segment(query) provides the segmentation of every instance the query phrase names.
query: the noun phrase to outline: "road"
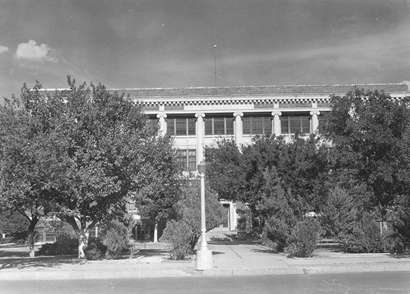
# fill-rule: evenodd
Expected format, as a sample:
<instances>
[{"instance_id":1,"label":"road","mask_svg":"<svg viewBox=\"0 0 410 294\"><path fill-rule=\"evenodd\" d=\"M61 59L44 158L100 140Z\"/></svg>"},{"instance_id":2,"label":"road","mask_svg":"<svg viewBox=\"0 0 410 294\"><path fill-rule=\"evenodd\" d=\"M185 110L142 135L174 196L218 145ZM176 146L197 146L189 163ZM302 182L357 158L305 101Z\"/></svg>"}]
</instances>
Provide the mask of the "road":
<instances>
[{"instance_id":1,"label":"road","mask_svg":"<svg viewBox=\"0 0 410 294\"><path fill-rule=\"evenodd\" d=\"M410 272L380 272L376 273L368 273L312 275L260 276L216 277L212 278L204 277L182 278L125 279L98 280L30 281L0 281L0 294L7 294L22 293L39 294L55 293L60 294L82 294L91 293L95 294L122 293L230 293L238 294L277 293L358 293L362 294L373 293L410 293Z\"/></svg>"}]
</instances>

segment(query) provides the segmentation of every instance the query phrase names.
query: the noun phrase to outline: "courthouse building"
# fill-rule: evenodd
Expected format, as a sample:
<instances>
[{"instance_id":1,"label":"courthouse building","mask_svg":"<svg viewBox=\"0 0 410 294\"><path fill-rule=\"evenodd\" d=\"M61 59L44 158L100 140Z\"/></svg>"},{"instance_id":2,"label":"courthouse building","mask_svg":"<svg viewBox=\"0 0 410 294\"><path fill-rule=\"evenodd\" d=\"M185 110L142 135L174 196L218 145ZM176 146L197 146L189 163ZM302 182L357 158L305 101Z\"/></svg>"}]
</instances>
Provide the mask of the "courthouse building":
<instances>
[{"instance_id":1,"label":"courthouse building","mask_svg":"<svg viewBox=\"0 0 410 294\"><path fill-rule=\"evenodd\" d=\"M143 106L143 110L149 118L158 121L160 134L172 136L174 146L177 150L179 165L188 173L195 173L198 163L204 160L204 146L215 146L219 139L232 139L239 145L250 144L255 135L277 135L290 136L295 133L306 134L319 132L323 121L324 114L330 111L330 95L344 95L355 87L367 90L382 90L395 98L399 99L410 95L407 82L402 83L377 84L335 85L293 85L271 86L215 87L166 88L111 89L128 94L131 99ZM227 201L221 201L228 209L228 226L232 231L237 225L237 219L235 203Z\"/></svg>"}]
</instances>

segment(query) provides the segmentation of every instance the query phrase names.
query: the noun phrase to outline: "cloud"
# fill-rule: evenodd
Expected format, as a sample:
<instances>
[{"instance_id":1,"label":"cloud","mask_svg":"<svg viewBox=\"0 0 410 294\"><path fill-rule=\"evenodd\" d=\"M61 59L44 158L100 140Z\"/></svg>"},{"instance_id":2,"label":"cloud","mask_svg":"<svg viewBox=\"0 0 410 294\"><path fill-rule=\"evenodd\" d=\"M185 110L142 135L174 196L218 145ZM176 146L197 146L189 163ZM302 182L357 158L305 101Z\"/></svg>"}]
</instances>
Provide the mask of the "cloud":
<instances>
[{"instance_id":1,"label":"cloud","mask_svg":"<svg viewBox=\"0 0 410 294\"><path fill-rule=\"evenodd\" d=\"M7 52L9 50L8 47L0 45L0 54Z\"/></svg>"},{"instance_id":2,"label":"cloud","mask_svg":"<svg viewBox=\"0 0 410 294\"><path fill-rule=\"evenodd\" d=\"M37 44L35 40L30 40L26 43L21 43L17 46L16 55L15 55L17 59L25 60L38 61L53 61L53 62L57 61L56 58L50 55L52 49L46 44L42 43L43 44Z\"/></svg>"}]
</instances>

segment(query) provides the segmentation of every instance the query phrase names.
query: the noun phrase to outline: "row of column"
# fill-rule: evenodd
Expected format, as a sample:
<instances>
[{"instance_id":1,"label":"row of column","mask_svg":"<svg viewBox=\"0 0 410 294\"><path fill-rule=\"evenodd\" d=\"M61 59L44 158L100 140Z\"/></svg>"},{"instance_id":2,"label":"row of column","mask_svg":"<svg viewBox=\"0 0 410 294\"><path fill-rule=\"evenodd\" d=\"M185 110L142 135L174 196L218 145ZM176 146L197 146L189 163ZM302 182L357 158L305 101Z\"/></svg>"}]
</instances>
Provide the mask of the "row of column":
<instances>
[{"instance_id":1,"label":"row of column","mask_svg":"<svg viewBox=\"0 0 410 294\"><path fill-rule=\"evenodd\" d=\"M202 112L197 112L199 113L195 113L196 121L196 143L197 165L204 159L204 146L205 124L204 119L206 114ZM239 146L243 133L243 127L242 122L243 112L233 112L234 120L234 135L235 141ZM282 112L278 110L274 110L271 114L273 117L273 130L275 135L278 136L281 134L281 124L280 117L282 114ZM167 129L167 121L166 123L167 114L162 112L157 114L157 118L159 119L159 136L165 136ZM320 115L320 111L316 109L310 111L312 126L312 132L315 133L318 131L319 123L318 115Z\"/></svg>"}]
</instances>

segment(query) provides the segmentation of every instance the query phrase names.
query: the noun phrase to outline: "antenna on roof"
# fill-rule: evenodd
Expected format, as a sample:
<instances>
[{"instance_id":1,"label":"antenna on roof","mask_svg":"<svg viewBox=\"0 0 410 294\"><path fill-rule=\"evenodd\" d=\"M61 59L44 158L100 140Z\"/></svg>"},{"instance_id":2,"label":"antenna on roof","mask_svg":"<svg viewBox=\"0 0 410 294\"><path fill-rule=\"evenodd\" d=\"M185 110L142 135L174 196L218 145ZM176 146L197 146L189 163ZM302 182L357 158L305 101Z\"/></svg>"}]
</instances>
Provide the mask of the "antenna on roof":
<instances>
[{"instance_id":1,"label":"antenna on roof","mask_svg":"<svg viewBox=\"0 0 410 294\"><path fill-rule=\"evenodd\" d=\"M214 63L214 87L216 87L217 73L217 63L216 50L217 46L215 42L212 47L213 47L213 51Z\"/></svg>"}]
</instances>

